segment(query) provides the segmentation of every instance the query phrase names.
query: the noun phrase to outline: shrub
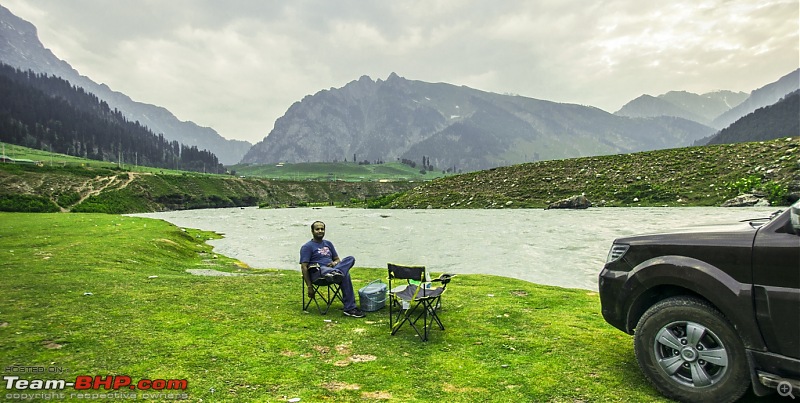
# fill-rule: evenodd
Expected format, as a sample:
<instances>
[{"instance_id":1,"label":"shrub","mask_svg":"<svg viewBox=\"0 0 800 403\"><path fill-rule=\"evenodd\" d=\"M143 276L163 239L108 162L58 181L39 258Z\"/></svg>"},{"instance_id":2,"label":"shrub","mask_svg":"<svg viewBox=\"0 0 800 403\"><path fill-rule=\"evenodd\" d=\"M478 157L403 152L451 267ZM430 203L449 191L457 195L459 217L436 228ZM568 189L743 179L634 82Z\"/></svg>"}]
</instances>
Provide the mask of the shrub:
<instances>
[{"instance_id":1,"label":"shrub","mask_svg":"<svg viewBox=\"0 0 800 403\"><path fill-rule=\"evenodd\" d=\"M15 194L16 195L0 195L0 211L15 212L56 212L60 211L57 205L49 199L45 197L39 196Z\"/></svg>"},{"instance_id":2,"label":"shrub","mask_svg":"<svg viewBox=\"0 0 800 403\"><path fill-rule=\"evenodd\" d=\"M148 201L141 196L133 194L129 189L116 190L103 192L98 195L89 197L80 204L72 208L72 212L98 213L119 214L147 212L153 210Z\"/></svg>"},{"instance_id":3,"label":"shrub","mask_svg":"<svg viewBox=\"0 0 800 403\"><path fill-rule=\"evenodd\" d=\"M373 199L369 199L366 203L366 208L383 208L389 206L392 202L403 194L402 191L401 193L397 193L386 195Z\"/></svg>"},{"instance_id":4,"label":"shrub","mask_svg":"<svg viewBox=\"0 0 800 403\"><path fill-rule=\"evenodd\" d=\"M58 195L57 202L59 206L66 207L70 206L76 203L80 200L80 195L76 192L69 192Z\"/></svg>"},{"instance_id":5,"label":"shrub","mask_svg":"<svg viewBox=\"0 0 800 403\"><path fill-rule=\"evenodd\" d=\"M630 203L637 199L640 202L647 202L656 203L673 202L678 198L676 194L668 190L661 185L644 182L645 183L634 183L626 186L615 194L614 196L627 203Z\"/></svg>"},{"instance_id":6,"label":"shrub","mask_svg":"<svg viewBox=\"0 0 800 403\"><path fill-rule=\"evenodd\" d=\"M741 178L733 182L726 184L726 188L736 194L749 193L755 190L760 186L762 181L761 177L755 175L751 175L745 178Z\"/></svg>"},{"instance_id":7,"label":"shrub","mask_svg":"<svg viewBox=\"0 0 800 403\"><path fill-rule=\"evenodd\" d=\"M788 186L774 181L766 182L762 187L763 191L765 192L768 200L772 205L779 205L786 204L789 193Z\"/></svg>"}]
</instances>

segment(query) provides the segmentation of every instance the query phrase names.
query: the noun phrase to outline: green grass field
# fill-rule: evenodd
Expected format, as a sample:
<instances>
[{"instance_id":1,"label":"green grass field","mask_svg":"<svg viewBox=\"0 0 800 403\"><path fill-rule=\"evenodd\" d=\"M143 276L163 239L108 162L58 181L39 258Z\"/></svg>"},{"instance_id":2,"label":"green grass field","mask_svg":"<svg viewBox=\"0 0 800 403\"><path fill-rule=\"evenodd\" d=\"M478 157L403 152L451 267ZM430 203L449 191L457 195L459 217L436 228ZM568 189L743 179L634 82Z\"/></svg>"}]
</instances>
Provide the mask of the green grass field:
<instances>
[{"instance_id":1,"label":"green grass field","mask_svg":"<svg viewBox=\"0 0 800 403\"><path fill-rule=\"evenodd\" d=\"M343 317L338 303L327 316L302 312L299 271L256 269L216 253L204 242L219 235L174 226L163 221L104 214L42 214L0 213L0 296L0 370L24 380L45 379L74 381L77 376L130 376L134 383L141 379L187 380L188 389L160 393L185 394L188 401L284 401L299 397L304 402L332 401L565 402L643 402L666 401L648 384L636 366L631 337L608 326L601 317L598 294L590 291L543 286L501 277L477 275L457 275L445 294L441 316L447 330L434 329L425 344L407 327L391 337L386 309L369 313L365 320ZM356 290L374 279L386 279L386 268L356 268L352 270ZM62 392L67 402L83 400L70 393L86 393L69 388L62 391L4 390L4 397L21 397L22 393ZM235 277L194 276L186 269L208 269L249 274ZM11 368L45 368L44 373L8 372ZM122 389L127 394L153 391ZM88 393L115 393L101 388Z\"/></svg>"},{"instance_id":2,"label":"green grass field","mask_svg":"<svg viewBox=\"0 0 800 403\"><path fill-rule=\"evenodd\" d=\"M360 165L355 163L338 162L334 163L315 162L311 163L283 164L278 165L274 164L250 164L236 165L228 167L229 171L239 176L292 181L372 181L386 180L391 181L423 181L435 179L446 175L439 171L432 171L422 174L419 169L397 162L381 164ZM10 158L37 161L44 165L51 166L79 166L105 168L113 168L120 167L128 171L186 175L186 171L150 167L132 164L119 164L113 161L98 161L3 143L5 154ZM189 172L193 175L202 175L202 173Z\"/></svg>"},{"instance_id":3,"label":"green grass field","mask_svg":"<svg viewBox=\"0 0 800 403\"><path fill-rule=\"evenodd\" d=\"M396 162L381 164L360 165L355 163L338 162L334 163L316 162L312 163L253 165L236 165L229 168L239 175L281 180L309 180L334 181L338 180L349 181L378 181L382 180L399 181L419 181L430 180L444 176L441 171L433 171L422 174L419 168L413 168L407 165Z\"/></svg>"},{"instance_id":4,"label":"green grass field","mask_svg":"<svg viewBox=\"0 0 800 403\"><path fill-rule=\"evenodd\" d=\"M82 158L42 150L38 150L21 146L14 145L6 143L0 143L2 146L0 153L14 159L27 159L35 161L39 161L44 164L61 164L65 163L76 164L94 162L103 167L112 167L117 165L109 162L94 161Z\"/></svg>"},{"instance_id":5,"label":"green grass field","mask_svg":"<svg viewBox=\"0 0 800 403\"><path fill-rule=\"evenodd\" d=\"M38 150L21 146L13 145L7 143L3 143L3 149L0 149L0 155L4 149L6 156L15 159L23 159L36 161L45 166L52 166L56 167L63 166L77 166L112 169L118 167L128 171L166 174L185 175L189 174L194 175L214 175L193 172L151 167L133 164L119 164L114 161L102 161L94 160L63 154L50 152L45 150Z\"/></svg>"}]
</instances>

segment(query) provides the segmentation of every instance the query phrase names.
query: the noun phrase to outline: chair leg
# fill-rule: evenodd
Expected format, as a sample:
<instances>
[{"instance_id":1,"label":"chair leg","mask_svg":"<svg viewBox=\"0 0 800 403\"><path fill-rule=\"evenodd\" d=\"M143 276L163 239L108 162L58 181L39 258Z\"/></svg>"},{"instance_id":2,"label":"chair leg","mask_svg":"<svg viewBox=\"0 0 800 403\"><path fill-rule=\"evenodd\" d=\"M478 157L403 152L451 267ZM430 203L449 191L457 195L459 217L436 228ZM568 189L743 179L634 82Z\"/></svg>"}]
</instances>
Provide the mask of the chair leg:
<instances>
[{"instance_id":1,"label":"chair leg","mask_svg":"<svg viewBox=\"0 0 800 403\"><path fill-rule=\"evenodd\" d=\"M314 292L314 296L309 298L306 303L306 286L304 281L303 286L303 310L307 311L313 301L318 311L321 315L326 315L332 304L337 299L343 302L341 295L341 287L337 284L332 284L329 286L322 286L312 285ZM324 306L324 310L321 305L318 299L322 299ZM320 288L325 287L324 294Z\"/></svg>"},{"instance_id":2,"label":"chair leg","mask_svg":"<svg viewBox=\"0 0 800 403\"><path fill-rule=\"evenodd\" d=\"M407 322L414 330L420 338L421 341L428 341L429 333L429 328L436 324L441 330L445 329L436 311L436 307L439 302L439 298L431 299L419 300L407 309L400 308L395 312L394 300L390 305L390 322L391 334L395 335L400 328ZM422 326L418 325L419 319L423 320Z\"/></svg>"},{"instance_id":3,"label":"chair leg","mask_svg":"<svg viewBox=\"0 0 800 403\"><path fill-rule=\"evenodd\" d=\"M394 335L393 324L393 320L394 316L393 307L395 303L394 296L390 295L391 300L389 304L389 310L390 328L391 334Z\"/></svg>"},{"instance_id":4,"label":"chair leg","mask_svg":"<svg viewBox=\"0 0 800 403\"><path fill-rule=\"evenodd\" d=\"M391 335L395 335L397 332L408 319L407 310L399 309L395 312L391 312L391 305L390 308L390 321Z\"/></svg>"},{"instance_id":5,"label":"chair leg","mask_svg":"<svg viewBox=\"0 0 800 403\"><path fill-rule=\"evenodd\" d=\"M422 300L424 301L421 301L422 308L423 324L423 330L424 334L422 337L422 341L427 341L428 339L428 330L429 326L428 319L428 310L426 305L426 301Z\"/></svg>"},{"instance_id":6,"label":"chair leg","mask_svg":"<svg viewBox=\"0 0 800 403\"><path fill-rule=\"evenodd\" d=\"M306 301L307 296L306 289L306 284L304 279L302 282L302 298L303 296L302 305L302 310L305 312L311 303L310 298L307 304Z\"/></svg>"},{"instance_id":7,"label":"chair leg","mask_svg":"<svg viewBox=\"0 0 800 403\"><path fill-rule=\"evenodd\" d=\"M314 300L318 310L322 315L326 315L328 310L329 306L325 297L321 294L320 293L319 287L315 287L316 289ZM324 311L320 306L319 301L316 299L319 298L323 300L325 307ZM331 291L327 290L325 290L329 293Z\"/></svg>"},{"instance_id":8,"label":"chair leg","mask_svg":"<svg viewBox=\"0 0 800 403\"><path fill-rule=\"evenodd\" d=\"M420 304L416 304L410 311L407 315L409 325L412 327L420 338L421 341L427 341L427 324L426 326L427 317L426 313L424 309L420 312L414 320L409 320L414 313L419 308ZM416 324L421 317L423 317L423 328L422 333Z\"/></svg>"},{"instance_id":9,"label":"chair leg","mask_svg":"<svg viewBox=\"0 0 800 403\"><path fill-rule=\"evenodd\" d=\"M415 331L420 338L421 341L428 341L428 333L427 329L428 327L427 310L424 305L424 301L420 301L405 311L403 321L408 323ZM421 331L417 324L419 319L423 319L423 324Z\"/></svg>"},{"instance_id":10,"label":"chair leg","mask_svg":"<svg viewBox=\"0 0 800 403\"><path fill-rule=\"evenodd\" d=\"M411 318L412 314L416 311L416 307L410 307L406 309L400 307L395 315L391 315L390 318L391 335L395 335L400 328L406 323L413 327L419 335L419 331L415 325L416 320L412 321ZM394 319L394 323L392 323L392 319Z\"/></svg>"},{"instance_id":11,"label":"chair leg","mask_svg":"<svg viewBox=\"0 0 800 403\"><path fill-rule=\"evenodd\" d=\"M423 319L424 332L423 341L427 341L428 339L429 329L436 323L441 330L445 330L445 329L436 311L436 305L438 302L438 298L431 300L424 300L420 302L423 310L420 314L415 321L421 316Z\"/></svg>"},{"instance_id":12,"label":"chair leg","mask_svg":"<svg viewBox=\"0 0 800 403\"><path fill-rule=\"evenodd\" d=\"M428 339L428 312L427 307L423 306L423 313L424 317L423 322L423 326L424 334L423 341L427 341ZM424 305L424 301L423 300L423 305Z\"/></svg>"},{"instance_id":13,"label":"chair leg","mask_svg":"<svg viewBox=\"0 0 800 403\"><path fill-rule=\"evenodd\" d=\"M326 304L325 311L321 314L327 314L332 304L337 298L341 301L341 287L338 285L333 285L326 287L327 295L327 299L323 298ZM334 288L332 295L331 293L331 288Z\"/></svg>"},{"instance_id":14,"label":"chair leg","mask_svg":"<svg viewBox=\"0 0 800 403\"><path fill-rule=\"evenodd\" d=\"M445 329L436 311L439 306L440 297L435 300L428 302L427 307L432 319L431 323L432 325L434 320L438 325L441 330L445 330Z\"/></svg>"},{"instance_id":15,"label":"chair leg","mask_svg":"<svg viewBox=\"0 0 800 403\"><path fill-rule=\"evenodd\" d=\"M403 301L398 299L392 295L391 301L389 304L389 312L391 335L395 335L397 331L402 326L402 322L404 322L407 320L405 314L407 311L407 309L403 308Z\"/></svg>"}]
</instances>

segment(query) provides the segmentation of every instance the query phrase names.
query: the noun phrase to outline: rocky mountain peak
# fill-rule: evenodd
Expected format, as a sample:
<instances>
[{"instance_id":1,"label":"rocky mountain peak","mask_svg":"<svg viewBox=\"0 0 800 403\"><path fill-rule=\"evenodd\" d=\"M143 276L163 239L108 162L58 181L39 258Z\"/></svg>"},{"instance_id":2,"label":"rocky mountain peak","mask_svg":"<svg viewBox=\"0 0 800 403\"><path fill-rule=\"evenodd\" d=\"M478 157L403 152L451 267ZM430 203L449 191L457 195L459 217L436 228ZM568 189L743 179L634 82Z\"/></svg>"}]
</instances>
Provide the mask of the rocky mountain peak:
<instances>
[{"instance_id":1,"label":"rocky mountain peak","mask_svg":"<svg viewBox=\"0 0 800 403\"><path fill-rule=\"evenodd\" d=\"M561 104L517 96L500 95L455 85L408 80L392 72L385 81L362 77L341 87L318 92L293 105L276 123L275 127L265 139L255 145L243 158L243 163L314 162L346 161L369 162L404 160L414 161L422 166L423 156L429 169L468 171L543 159L554 159L688 145L700 138L710 135L713 129L680 119L641 119L613 116L596 108L567 104Z\"/></svg>"}]
</instances>

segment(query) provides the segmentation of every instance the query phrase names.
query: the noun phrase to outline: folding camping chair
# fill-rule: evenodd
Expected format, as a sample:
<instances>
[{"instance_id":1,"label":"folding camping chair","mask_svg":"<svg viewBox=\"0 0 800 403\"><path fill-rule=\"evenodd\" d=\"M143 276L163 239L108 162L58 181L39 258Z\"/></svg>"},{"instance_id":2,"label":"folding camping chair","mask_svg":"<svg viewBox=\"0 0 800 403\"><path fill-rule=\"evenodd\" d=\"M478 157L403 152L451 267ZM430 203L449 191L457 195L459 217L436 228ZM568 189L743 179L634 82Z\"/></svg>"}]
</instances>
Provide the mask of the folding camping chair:
<instances>
[{"instance_id":1,"label":"folding camping chair","mask_svg":"<svg viewBox=\"0 0 800 403\"><path fill-rule=\"evenodd\" d=\"M425 266L407 266L388 263L388 270L391 301L389 308L391 335L395 335L402 326L407 323L413 328L422 341L428 341L428 328L436 323L440 329L445 330L437 312L441 302L441 297L453 275L449 274L442 274L439 278L427 281ZM416 324L421 317L423 321L422 329ZM441 287L432 287L435 282L441 283ZM398 280L405 280L405 284L397 284Z\"/></svg>"},{"instance_id":2,"label":"folding camping chair","mask_svg":"<svg viewBox=\"0 0 800 403\"><path fill-rule=\"evenodd\" d=\"M321 276L310 283L314 291L314 297L308 298L307 294L307 286L301 272L303 303L303 311L307 311L311 303L314 302L320 314L325 315L328 311L334 301L338 300L343 303L341 292L341 277L337 281L329 277ZM323 301L321 304L319 300Z\"/></svg>"}]
</instances>

